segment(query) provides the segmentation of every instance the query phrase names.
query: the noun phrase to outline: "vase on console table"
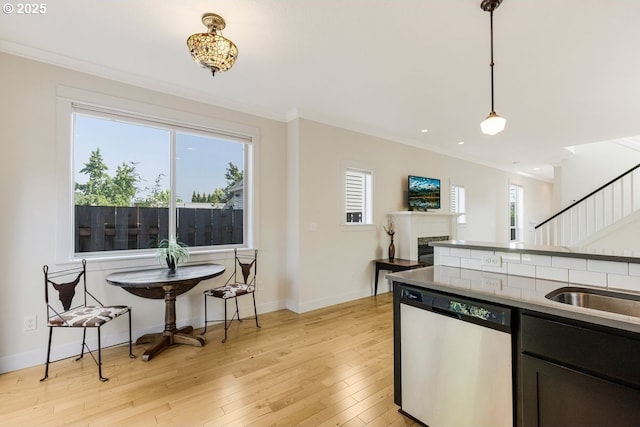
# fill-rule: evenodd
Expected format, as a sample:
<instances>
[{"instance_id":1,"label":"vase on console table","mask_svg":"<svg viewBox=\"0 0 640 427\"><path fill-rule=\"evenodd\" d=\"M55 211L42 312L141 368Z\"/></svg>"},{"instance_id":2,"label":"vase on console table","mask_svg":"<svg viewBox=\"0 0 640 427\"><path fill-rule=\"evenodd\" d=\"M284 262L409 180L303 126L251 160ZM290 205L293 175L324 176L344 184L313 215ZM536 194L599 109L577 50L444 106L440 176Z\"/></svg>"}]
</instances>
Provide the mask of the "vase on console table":
<instances>
[{"instance_id":1,"label":"vase on console table","mask_svg":"<svg viewBox=\"0 0 640 427\"><path fill-rule=\"evenodd\" d=\"M388 260L393 261L395 257L395 250L394 239L395 229L394 225L393 217L389 216L387 218L387 225L383 226L385 232L389 235L391 240L388 249Z\"/></svg>"},{"instance_id":2,"label":"vase on console table","mask_svg":"<svg viewBox=\"0 0 640 427\"><path fill-rule=\"evenodd\" d=\"M388 259L391 261L393 261L395 257L395 252L394 237L394 233L389 233L391 240L388 250Z\"/></svg>"}]
</instances>

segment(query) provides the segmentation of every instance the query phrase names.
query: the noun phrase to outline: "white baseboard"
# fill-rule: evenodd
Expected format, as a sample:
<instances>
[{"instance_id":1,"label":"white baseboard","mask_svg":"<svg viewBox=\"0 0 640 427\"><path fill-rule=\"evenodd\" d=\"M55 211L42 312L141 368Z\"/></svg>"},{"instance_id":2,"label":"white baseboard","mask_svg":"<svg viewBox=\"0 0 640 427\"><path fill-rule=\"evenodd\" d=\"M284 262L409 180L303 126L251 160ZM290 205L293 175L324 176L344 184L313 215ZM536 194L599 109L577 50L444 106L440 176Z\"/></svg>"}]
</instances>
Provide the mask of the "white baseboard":
<instances>
[{"instance_id":1,"label":"white baseboard","mask_svg":"<svg viewBox=\"0 0 640 427\"><path fill-rule=\"evenodd\" d=\"M365 288L358 291L342 294L335 294L328 297L304 302L298 305L299 310L298 313L302 313L343 303L366 297L372 296L372 290L368 288ZM379 283L379 293L383 293L384 289L381 288Z\"/></svg>"},{"instance_id":2,"label":"white baseboard","mask_svg":"<svg viewBox=\"0 0 640 427\"><path fill-rule=\"evenodd\" d=\"M82 329L78 328L58 328L53 331L53 335L50 359L52 363L56 361L72 357L79 355L81 351L82 335ZM44 366L46 362L47 346L46 340L42 347L29 351L0 358L0 374L35 366L42 365L44 374ZM116 334L108 335L103 332L101 337L103 349L118 345L126 345L128 342L128 332L126 331ZM56 345L56 337L57 333L64 333L68 334L73 333L77 334L78 338L76 342ZM87 333L87 344L91 350L97 349L97 338L96 331L90 330ZM136 337L149 332L143 332L133 336L133 341L135 342ZM154 329L155 333L159 329Z\"/></svg>"}]
</instances>

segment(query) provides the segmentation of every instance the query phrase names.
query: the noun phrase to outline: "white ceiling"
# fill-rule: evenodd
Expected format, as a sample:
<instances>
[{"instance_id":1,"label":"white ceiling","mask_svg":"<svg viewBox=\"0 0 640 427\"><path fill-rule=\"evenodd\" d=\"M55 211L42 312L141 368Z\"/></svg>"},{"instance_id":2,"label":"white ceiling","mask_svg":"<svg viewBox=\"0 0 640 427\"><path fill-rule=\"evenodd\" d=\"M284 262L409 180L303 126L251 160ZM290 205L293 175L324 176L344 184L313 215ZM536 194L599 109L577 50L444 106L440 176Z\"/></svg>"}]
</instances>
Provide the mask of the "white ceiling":
<instances>
[{"instance_id":1,"label":"white ceiling","mask_svg":"<svg viewBox=\"0 0 640 427\"><path fill-rule=\"evenodd\" d=\"M213 104L284 121L298 116L376 135L509 170L550 180L554 166L568 153L563 147L640 135L640 0L505 0L494 13L495 111L508 120L505 131L493 137L481 134L479 124L490 111L489 14L480 9L480 0L139 0L117 1L93 0L57 0L46 3L46 13L39 15L0 14L0 50ZM199 19L205 11L221 14L228 24L223 34L238 44L239 58L232 70L213 76L191 60L185 41L191 33L207 31Z\"/></svg>"}]
</instances>

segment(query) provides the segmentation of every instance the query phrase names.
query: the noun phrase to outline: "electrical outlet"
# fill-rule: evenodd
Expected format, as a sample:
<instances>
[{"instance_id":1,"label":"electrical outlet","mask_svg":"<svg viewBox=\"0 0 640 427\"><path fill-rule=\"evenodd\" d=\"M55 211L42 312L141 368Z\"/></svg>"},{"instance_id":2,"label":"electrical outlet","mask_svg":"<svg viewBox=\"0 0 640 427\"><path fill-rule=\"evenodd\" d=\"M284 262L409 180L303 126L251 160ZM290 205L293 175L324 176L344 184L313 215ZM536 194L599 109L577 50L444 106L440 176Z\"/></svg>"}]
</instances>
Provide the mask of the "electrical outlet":
<instances>
[{"instance_id":1,"label":"electrical outlet","mask_svg":"<svg viewBox=\"0 0 640 427\"><path fill-rule=\"evenodd\" d=\"M482 261L482 265L484 266L497 267L501 267L501 265L502 261L500 256L483 256Z\"/></svg>"},{"instance_id":2,"label":"electrical outlet","mask_svg":"<svg viewBox=\"0 0 640 427\"><path fill-rule=\"evenodd\" d=\"M30 316L25 316L24 319L23 328L25 331L34 330L37 328L37 317L36 315L32 315Z\"/></svg>"},{"instance_id":3,"label":"electrical outlet","mask_svg":"<svg viewBox=\"0 0 640 427\"><path fill-rule=\"evenodd\" d=\"M500 279L492 278L482 278L482 283L483 287L497 289L502 289L502 282Z\"/></svg>"}]
</instances>

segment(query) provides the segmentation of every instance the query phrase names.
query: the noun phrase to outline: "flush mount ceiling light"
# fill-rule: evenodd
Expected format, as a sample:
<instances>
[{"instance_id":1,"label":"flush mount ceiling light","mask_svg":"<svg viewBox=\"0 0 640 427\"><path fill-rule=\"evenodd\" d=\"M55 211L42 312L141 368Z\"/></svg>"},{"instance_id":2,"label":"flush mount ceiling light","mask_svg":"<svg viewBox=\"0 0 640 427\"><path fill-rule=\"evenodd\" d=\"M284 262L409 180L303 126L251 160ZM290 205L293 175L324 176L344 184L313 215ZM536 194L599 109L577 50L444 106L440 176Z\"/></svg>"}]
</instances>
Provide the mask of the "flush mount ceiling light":
<instances>
[{"instance_id":1,"label":"flush mount ceiling light","mask_svg":"<svg viewBox=\"0 0 640 427\"><path fill-rule=\"evenodd\" d=\"M234 64L238 55L238 50L236 45L230 40L222 36L221 32L226 26L224 19L219 15L212 13L205 13L202 17L202 22L208 29L208 33L199 33L191 35L187 40L188 47L193 59L203 67L211 70L213 76L217 72L223 72L231 68Z\"/></svg>"},{"instance_id":2,"label":"flush mount ceiling light","mask_svg":"<svg viewBox=\"0 0 640 427\"><path fill-rule=\"evenodd\" d=\"M505 118L499 116L494 110L494 75L493 70L494 66L493 51L493 11L501 4L502 0L483 0L481 3L481 9L490 13L490 28L491 60L490 64L491 72L491 111L488 116L480 125L482 132L489 135L494 135L504 130L506 122Z\"/></svg>"}]
</instances>

